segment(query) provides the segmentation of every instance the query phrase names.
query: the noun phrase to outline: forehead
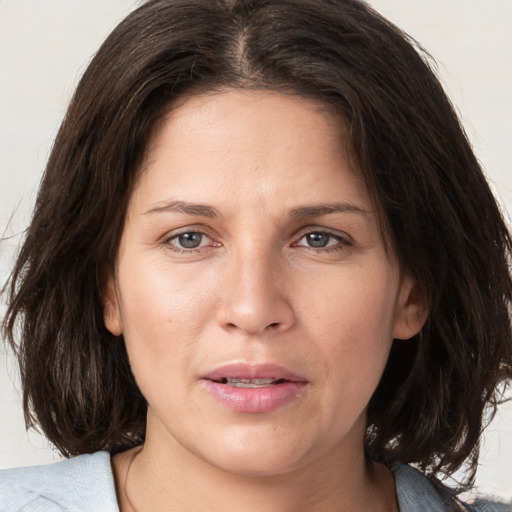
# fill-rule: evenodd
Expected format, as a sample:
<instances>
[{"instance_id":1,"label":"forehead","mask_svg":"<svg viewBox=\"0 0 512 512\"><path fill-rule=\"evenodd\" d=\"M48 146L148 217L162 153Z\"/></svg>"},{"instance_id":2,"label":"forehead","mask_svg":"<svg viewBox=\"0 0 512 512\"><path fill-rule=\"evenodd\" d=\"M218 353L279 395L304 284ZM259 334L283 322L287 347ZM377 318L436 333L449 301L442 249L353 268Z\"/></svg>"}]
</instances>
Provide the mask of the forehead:
<instances>
[{"instance_id":1,"label":"forehead","mask_svg":"<svg viewBox=\"0 0 512 512\"><path fill-rule=\"evenodd\" d=\"M164 190L196 195L207 194L210 187L217 197L228 194L233 202L241 197L246 199L257 194L267 199L277 194L292 200L294 194L306 195L323 190L330 202L336 201L352 187L360 197L366 196L366 188L348 150L348 139L346 126L341 116L319 101L296 95L265 91L228 90L196 95L180 101L160 123L150 141L136 191L142 189L150 193L152 201Z\"/></svg>"},{"instance_id":2,"label":"forehead","mask_svg":"<svg viewBox=\"0 0 512 512\"><path fill-rule=\"evenodd\" d=\"M319 137L328 138L340 152L347 149L349 140L346 122L334 107L319 100L304 96L292 91L279 92L271 90L222 88L219 90L183 96L172 105L167 114L161 119L149 140L146 162L147 165L162 143L167 145L175 138L196 145L216 144L226 142L226 148L230 147L230 141L225 138L229 131L230 138L243 137L246 144L264 143L267 151L277 146L271 143L287 136L290 141L312 136L312 132L317 132ZM262 130L266 132L266 140L262 136Z\"/></svg>"}]
</instances>

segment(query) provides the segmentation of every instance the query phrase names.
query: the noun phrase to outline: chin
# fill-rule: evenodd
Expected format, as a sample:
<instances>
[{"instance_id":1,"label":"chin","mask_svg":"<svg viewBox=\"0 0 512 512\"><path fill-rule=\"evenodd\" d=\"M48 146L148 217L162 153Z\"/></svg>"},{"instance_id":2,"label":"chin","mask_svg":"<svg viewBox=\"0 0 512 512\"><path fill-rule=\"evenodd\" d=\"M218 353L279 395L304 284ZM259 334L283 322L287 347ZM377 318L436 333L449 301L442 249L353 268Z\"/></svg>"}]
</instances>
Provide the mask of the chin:
<instances>
[{"instance_id":1,"label":"chin","mask_svg":"<svg viewBox=\"0 0 512 512\"><path fill-rule=\"evenodd\" d=\"M244 432L231 432L222 440L218 438L208 446L208 451L203 451L202 458L214 466L231 473L251 477L273 477L290 473L297 470L311 462L311 453L317 453L317 450L308 450L307 436L295 436L289 432L279 432L277 426L269 426L269 432L258 432L254 429Z\"/></svg>"},{"instance_id":2,"label":"chin","mask_svg":"<svg viewBox=\"0 0 512 512\"><path fill-rule=\"evenodd\" d=\"M302 458L297 456L297 454L271 453L267 450L256 453L238 453L228 457L224 456L212 461L218 468L235 475L253 478L258 478L275 477L288 474L298 470L303 466Z\"/></svg>"}]
</instances>

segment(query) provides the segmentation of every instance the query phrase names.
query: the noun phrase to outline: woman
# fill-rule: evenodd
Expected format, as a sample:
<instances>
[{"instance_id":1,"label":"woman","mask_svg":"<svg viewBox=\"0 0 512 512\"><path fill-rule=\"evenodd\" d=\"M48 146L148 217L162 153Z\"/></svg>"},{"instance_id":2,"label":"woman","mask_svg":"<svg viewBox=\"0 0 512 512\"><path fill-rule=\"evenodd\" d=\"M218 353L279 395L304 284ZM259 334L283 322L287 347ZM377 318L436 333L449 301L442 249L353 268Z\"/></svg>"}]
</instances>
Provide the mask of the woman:
<instances>
[{"instance_id":1,"label":"woman","mask_svg":"<svg viewBox=\"0 0 512 512\"><path fill-rule=\"evenodd\" d=\"M457 510L464 506L432 478L469 464L468 484L476 468L483 413L497 401L501 384L512 377L512 349L509 310L512 287L509 269L510 235L451 106L433 73L406 36L364 4L353 0L200 0L186 1L150 0L126 18L105 42L81 80L57 138L41 186L34 215L12 277L5 331L20 358L27 423L38 426L65 456L80 456L50 467L10 470L1 475L4 510L43 510L50 502L66 510L370 510L374 511ZM22 326L19 341L14 334L18 320ZM414 462L430 479L410 467Z\"/></svg>"}]
</instances>

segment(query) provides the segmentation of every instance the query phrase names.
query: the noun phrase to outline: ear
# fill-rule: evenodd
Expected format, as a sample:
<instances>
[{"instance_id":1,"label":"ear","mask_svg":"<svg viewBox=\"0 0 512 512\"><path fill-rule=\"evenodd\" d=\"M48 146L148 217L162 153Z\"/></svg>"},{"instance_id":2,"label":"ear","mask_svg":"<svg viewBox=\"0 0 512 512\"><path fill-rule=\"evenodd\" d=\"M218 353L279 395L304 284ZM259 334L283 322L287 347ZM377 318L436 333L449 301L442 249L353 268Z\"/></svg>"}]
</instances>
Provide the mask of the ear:
<instances>
[{"instance_id":1,"label":"ear","mask_svg":"<svg viewBox=\"0 0 512 512\"><path fill-rule=\"evenodd\" d=\"M412 337L420 332L428 316L428 307L426 298L418 283L411 275L407 274L403 279L399 296L393 334L394 338L405 340Z\"/></svg>"},{"instance_id":2,"label":"ear","mask_svg":"<svg viewBox=\"0 0 512 512\"><path fill-rule=\"evenodd\" d=\"M103 313L105 326L113 335L117 336L121 335L123 331L119 305L115 281L114 277L110 274L106 281L102 291Z\"/></svg>"}]
</instances>

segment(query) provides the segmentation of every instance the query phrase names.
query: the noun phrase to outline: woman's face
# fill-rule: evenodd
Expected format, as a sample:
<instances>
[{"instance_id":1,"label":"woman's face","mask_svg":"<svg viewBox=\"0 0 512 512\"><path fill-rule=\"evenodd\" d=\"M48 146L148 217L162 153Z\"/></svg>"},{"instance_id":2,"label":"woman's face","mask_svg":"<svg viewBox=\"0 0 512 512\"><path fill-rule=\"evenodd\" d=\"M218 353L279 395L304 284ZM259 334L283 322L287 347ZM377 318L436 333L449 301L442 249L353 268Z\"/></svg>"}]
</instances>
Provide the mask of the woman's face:
<instances>
[{"instance_id":1,"label":"woman's face","mask_svg":"<svg viewBox=\"0 0 512 512\"><path fill-rule=\"evenodd\" d=\"M413 280L401 273L393 255L385 250L374 208L364 184L351 167L345 151L343 123L320 104L300 97L261 91L228 90L191 97L171 112L153 137L144 167L130 201L115 270L105 292L105 322L111 332L124 335L133 373L149 405L147 446L157 446L158 453L203 462L237 473L267 475L284 473L315 463L362 458L366 407L384 369L393 337L407 338L419 331L423 314Z\"/></svg>"}]
</instances>

